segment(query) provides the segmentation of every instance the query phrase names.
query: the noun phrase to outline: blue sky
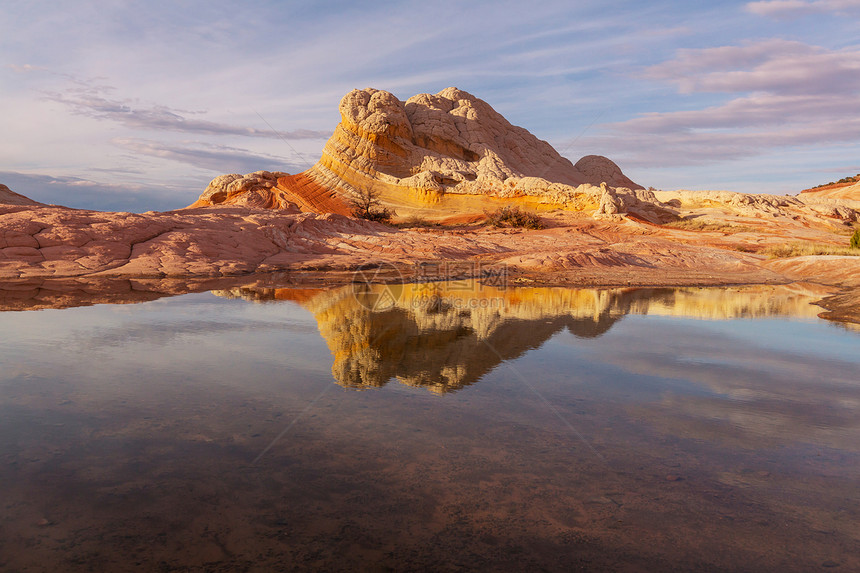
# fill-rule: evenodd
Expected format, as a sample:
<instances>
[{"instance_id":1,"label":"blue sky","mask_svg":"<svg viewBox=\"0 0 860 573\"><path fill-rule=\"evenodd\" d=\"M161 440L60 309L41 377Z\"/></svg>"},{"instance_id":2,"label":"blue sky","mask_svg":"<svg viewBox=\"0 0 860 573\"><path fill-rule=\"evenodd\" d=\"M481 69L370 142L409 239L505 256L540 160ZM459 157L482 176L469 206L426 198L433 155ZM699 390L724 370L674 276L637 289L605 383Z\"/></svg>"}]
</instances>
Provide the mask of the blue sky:
<instances>
[{"instance_id":1,"label":"blue sky","mask_svg":"<svg viewBox=\"0 0 860 573\"><path fill-rule=\"evenodd\" d=\"M510 120L551 143L572 162L592 152L610 157L636 182L663 189L725 189L748 192L794 193L808 186L860 173L860 0L779 0L697 3L676 1L488 2L279 2L169 1L52 2L5 0L0 11L0 183L37 200L77 207L139 211L177 208L192 202L214 176L265 169L299 172L315 162L339 119L339 98L354 88L373 87L390 91L402 99L454 85L483 99Z\"/></svg>"}]
</instances>

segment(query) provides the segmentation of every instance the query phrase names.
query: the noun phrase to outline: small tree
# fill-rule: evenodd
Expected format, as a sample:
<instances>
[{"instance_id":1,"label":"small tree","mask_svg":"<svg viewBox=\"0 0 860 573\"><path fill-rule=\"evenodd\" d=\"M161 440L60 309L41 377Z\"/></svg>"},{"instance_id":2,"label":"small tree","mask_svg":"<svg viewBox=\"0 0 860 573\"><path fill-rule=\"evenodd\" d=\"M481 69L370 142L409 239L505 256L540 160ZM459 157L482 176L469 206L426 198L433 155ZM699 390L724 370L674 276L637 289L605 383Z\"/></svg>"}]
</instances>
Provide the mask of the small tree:
<instances>
[{"instance_id":1,"label":"small tree","mask_svg":"<svg viewBox=\"0 0 860 573\"><path fill-rule=\"evenodd\" d=\"M856 229L854 233L850 240L850 248L855 249L860 249L860 229Z\"/></svg>"},{"instance_id":2,"label":"small tree","mask_svg":"<svg viewBox=\"0 0 860 573\"><path fill-rule=\"evenodd\" d=\"M369 186L357 190L350 201L350 205L352 213L355 217L379 222L388 223L393 215L392 211L380 205L379 193L376 188Z\"/></svg>"}]
</instances>

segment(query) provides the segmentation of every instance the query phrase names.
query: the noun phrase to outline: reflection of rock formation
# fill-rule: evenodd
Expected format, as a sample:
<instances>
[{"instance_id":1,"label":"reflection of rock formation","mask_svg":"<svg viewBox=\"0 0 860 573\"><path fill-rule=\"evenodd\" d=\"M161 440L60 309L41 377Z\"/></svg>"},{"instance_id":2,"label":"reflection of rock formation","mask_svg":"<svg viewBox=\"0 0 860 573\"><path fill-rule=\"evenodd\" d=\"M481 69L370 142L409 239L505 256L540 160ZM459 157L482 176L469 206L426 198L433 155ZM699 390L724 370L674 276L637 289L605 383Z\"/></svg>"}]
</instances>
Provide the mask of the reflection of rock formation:
<instances>
[{"instance_id":1,"label":"reflection of rock formation","mask_svg":"<svg viewBox=\"0 0 860 573\"><path fill-rule=\"evenodd\" d=\"M639 289L494 288L469 281L398 285L355 285L332 290L236 289L219 294L258 300L295 300L313 313L334 357L332 372L339 384L352 388L381 387L393 378L407 385L424 387L438 393L451 392L476 381L503 361L514 359L565 329L580 338L600 337L626 314L655 314L717 319L782 315L814 317L819 310L810 304L828 292L820 288L799 286L735 288Z\"/></svg>"},{"instance_id":2,"label":"reflection of rock formation","mask_svg":"<svg viewBox=\"0 0 860 573\"><path fill-rule=\"evenodd\" d=\"M172 279L122 279L110 278L33 279L10 281L0 281L0 311L16 311L69 308L102 304L134 304L182 294L208 291L217 288L229 288L249 282L249 277L232 278Z\"/></svg>"}]
</instances>

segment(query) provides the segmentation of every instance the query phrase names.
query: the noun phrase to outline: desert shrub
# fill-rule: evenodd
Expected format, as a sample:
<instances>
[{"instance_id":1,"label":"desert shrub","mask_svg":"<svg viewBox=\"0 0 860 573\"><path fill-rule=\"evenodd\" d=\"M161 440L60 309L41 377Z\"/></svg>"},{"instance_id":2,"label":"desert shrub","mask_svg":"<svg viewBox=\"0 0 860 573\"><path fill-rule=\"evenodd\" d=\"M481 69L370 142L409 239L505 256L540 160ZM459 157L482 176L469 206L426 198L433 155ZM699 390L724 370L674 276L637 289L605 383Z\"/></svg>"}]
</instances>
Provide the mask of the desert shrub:
<instances>
[{"instance_id":1,"label":"desert shrub","mask_svg":"<svg viewBox=\"0 0 860 573\"><path fill-rule=\"evenodd\" d=\"M384 223L389 223L394 213L390 210L386 208L372 208L374 209L358 210L353 209L353 215L362 219Z\"/></svg>"},{"instance_id":2,"label":"desert shrub","mask_svg":"<svg viewBox=\"0 0 860 573\"><path fill-rule=\"evenodd\" d=\"M814 255L849 255L860 256L860 249L856 249L826 244L812 243L801 243L803 242L769 246L760 252L772 258L783 258Z\"/></svg>"},{"instance_id":3,"label":"desert shrub","mask_svg":"<svg viewBox=\"0 0 860 573\"><path fill-rule=\"evenodd\" d=\"M492 212L486 213L488 223L496 227L519 227L529 229L542 229L544 225L541 219L534 213L521 210L516 206L506 206Z\"/></svg>"},{"instance_id":4,"label":"desert shrub","mask_svg":"<svg viewBox=\"0 0 860 573\"><path fill-rule=\"evenodd\" d=\"M394 213L390 210L380 206L379 192L372 187L358 189L350 201L350 205L353 216L363 219L384 223L389 223Z\"/></svg>"},{"instance_id":5,"label":"desert shrub","mask_svg":"<svg viewBox=\"0 0 860 573\"><path fill-rule=\"evenodd\" d=\"M850 249L860 249L860 229L856 229L850 240Z\"/></svg>"},{"instance_id":6,"label":"desert shrub","mask_svg":"<svg viewBox=\"0 0 860 573\"><path fill-rule=\"evenodd\" d=\"M825 184L822 184L812 187L812 189L816 189L833 185L847 183L851 183L860 182L860 173L855 176L850 176L840 179L837 181L832 181Z\"/></svg>"},{"instance_id":7,"label":"desert shrub","mask_svg":"<svg viewBox=\"0 0 860 573\"><path fill-rule=\"evenodd\" d=\"M691 231L715 231L729 233L735 233L756 231L753 227L724 222L698 218L692 219L683 219L664 224L665 227Z\"/></svg>"},{"instance_id":8,"label":"desert shrub","mask_svg":"<svg viewBox=\"0 0 860 573\"><path fill-rule=\"evenodd\" d=\"M402 228L422 228L435 227L440 226L438 222L429 221L418 215L412 215L398 223L396 223L396 226Z\"/></svg>"}]
</instances>

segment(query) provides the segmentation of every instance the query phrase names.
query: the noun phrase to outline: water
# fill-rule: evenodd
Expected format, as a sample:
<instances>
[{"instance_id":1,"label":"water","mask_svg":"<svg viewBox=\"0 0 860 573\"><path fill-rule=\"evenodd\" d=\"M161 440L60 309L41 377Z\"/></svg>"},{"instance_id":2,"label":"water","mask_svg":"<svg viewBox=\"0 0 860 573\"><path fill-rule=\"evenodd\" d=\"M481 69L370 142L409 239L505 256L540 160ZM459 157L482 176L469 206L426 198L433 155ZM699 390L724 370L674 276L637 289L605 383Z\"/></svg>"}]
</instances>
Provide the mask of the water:
<instances>
[{"instance_id":1,"label":"water","mask_svg":"<svg viewBox=\"0 0 860 573\"><path fill-rule=\"evenodd\" d=\"M860 331L816 318L821 291L804 285L726 289L497 289L466 283L323 289L220 286L221 290L170 297L156 287L7 290L5 308L42 310L0 313L0 569L14 571L445 570L687 570L789 571L860 570ZM103 300L149 302L76 306Z\"/></svg>"}]
</instances>

